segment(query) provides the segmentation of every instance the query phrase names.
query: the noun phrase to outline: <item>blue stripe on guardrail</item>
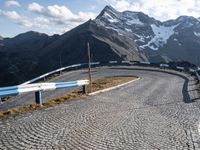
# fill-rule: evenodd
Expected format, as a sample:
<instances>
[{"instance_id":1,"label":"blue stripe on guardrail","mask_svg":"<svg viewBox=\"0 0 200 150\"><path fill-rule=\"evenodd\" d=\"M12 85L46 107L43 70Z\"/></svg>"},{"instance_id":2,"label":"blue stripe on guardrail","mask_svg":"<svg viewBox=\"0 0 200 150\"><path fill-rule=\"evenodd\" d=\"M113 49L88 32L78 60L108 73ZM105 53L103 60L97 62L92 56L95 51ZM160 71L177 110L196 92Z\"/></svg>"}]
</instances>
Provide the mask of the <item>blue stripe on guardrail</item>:
<instances>
[{"instance_id":1,"label":"blue stripe on guardrail","mask_svg":"<svg viewBox=\"0 0 200 150\"><path fill-rule=\"evenodd\" d=\"M38 83L25 85L13 86L2 88L0 88L0 97L10 96L14 96L18 95L22 93L32 92L41 91L45 91L59 89L64 88L68 88L82 86L86 85L90 82L87 80L78 80L76 81L65 82L55 83Z\"/></svg>"}]
</instances>

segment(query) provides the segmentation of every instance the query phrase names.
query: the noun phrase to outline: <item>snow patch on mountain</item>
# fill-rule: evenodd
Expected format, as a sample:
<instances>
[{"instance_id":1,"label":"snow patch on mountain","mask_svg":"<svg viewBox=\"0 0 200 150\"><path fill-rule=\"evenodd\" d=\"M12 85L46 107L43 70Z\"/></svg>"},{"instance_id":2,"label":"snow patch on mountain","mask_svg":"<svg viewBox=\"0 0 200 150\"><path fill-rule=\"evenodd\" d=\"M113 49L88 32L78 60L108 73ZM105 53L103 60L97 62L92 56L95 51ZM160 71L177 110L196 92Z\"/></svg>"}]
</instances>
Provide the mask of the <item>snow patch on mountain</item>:
<instances>
[{"instance_id":1,"label":"snow patch on mountain","mask_svg":"<svg viewBox=\"0 0 200 150\"><path fill-rule=\"evenodd\" d=\"M140 46L140 47L144 49L146 47L148 47L154 50L159 50L157 49L167 43L167 41L173 34L174 36L174 29L179 25L169 26L164 26L162 25L158 26L154 24L152 24L151 27L154 34L154 36L147 44Z\"/></svg>"},{"instance_id":2,"label":"snow patch on mountain","mask_svg":"<svg viewBox=\"0 0 200 150\"><path fill-rule=\"evenodd\" d=\"M144 25L138 18L134 18L134 19L127 20L126 23L128 25L136 25L134 24L139 25Z\"/></svg>"},{"instance_id":3,"label":"snow patch on mountain","mask_svg":"<svg viewBox=\"0 0 200 150\"><path fill-rule=\"evenodd\" d=\"M177 43L180 47L182 45L179 41L179 40L175 38L173 39L176 43L177 41Z\"/></svg>"},{"instance_id":4,"label":"snow patch on mountain","mask_svg":"<svg viewBox=\"0 0 200 150\"><path fill-rule=\"evenodd\" d=\"M178 41L175 37L174 40L174 41Z\"/></svg>"},{"instance_id":5,"label":"snow patch on mountain","mask_svg":"<svg viewBox=\"0 0 200 150\"><path fill-rule=\"evenodd\" d=\"M119 35L120 31L119 30L113 27L107 27L105 28L110 29L116 31Z\"/></svg>"},{"instance_id":6,"label":"snow patch on mountain","mask_svg":"<svg viewBox=\"0 0 200 150\"><path fill-rule=\"evenodd\" d=\"M127 28L124 29L128 32L132 32L132 30Z\"/></svg>"},{"instance_id":7,"label":"snow patch on mountain","mask_svg":"<svg viewBox=\"0 0 200 150\"><path fill-rule=\"evenodd\" d=\"M104 17L107 18L108 21L112 23L118 22L118 20L114 18L109 14L106 12L104 12Z\"/></svg>"},{"instance_id":8,"label":"snow patch on mountain","mask_svg":"<svg viewBox=\"0 0 200 150\"><path fill-rule=\"evenodd\" d=\"M144 23L140 21L139 17L138 19L138 14L133 12L125 11L127 12L123 12L122 15L123 20L126 20L126 24L129 25L144 25Z\"/></svg>"},{"instance_id":9,"label":"snow patch on mountain","mask_svg":"<svg viewBox=\"0 0 200 150\"><path fill-rule=\"evenodd\" d=\"M134 41L139 41L145 43L145 37L141 35L139 35L135 33L134 34L138 39Z\"/></svg>"},{"instance_id":10,"label":"snow patch on mountain","mask_svg":"<svg viewBox=\"0 0 200 150\"><path fill-rule=\"evenodd\" d=\"M195 36L200 37L200 33L194 32L193 32Z\"/></svg>"}]
</instances>

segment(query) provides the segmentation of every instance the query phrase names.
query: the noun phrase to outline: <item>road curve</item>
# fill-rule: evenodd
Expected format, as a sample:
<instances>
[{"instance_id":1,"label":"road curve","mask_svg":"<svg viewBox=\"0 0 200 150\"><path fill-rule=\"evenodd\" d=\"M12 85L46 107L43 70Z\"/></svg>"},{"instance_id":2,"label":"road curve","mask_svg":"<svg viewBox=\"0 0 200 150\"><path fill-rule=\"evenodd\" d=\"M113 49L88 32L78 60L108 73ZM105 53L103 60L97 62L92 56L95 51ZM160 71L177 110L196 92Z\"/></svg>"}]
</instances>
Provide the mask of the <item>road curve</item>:
<instances>
[{"instance_id":1,"label":"road curve","mask_svg":"<svg viewBox=\"0 0 200 150\"><path fill-rule=\"evenodd\" d=\"M93 76L97 78L110 75L138 75L141 79L135 82L114 90L92 96L85 96L79 100L67 102L58 106L26 114L0 121L0 149L83 149L87 150L94 149L100 149L104 150L108 149L148 149L167 149L200 149L200 138L198 130L200 118L200 106L197 98L193 100L189 99L186 89L187 83L185 79L175 75L160 72L140 70L134 70L131 68L99 68L94 69ZM84 71L77 73L82 76L86 75ZM190 81L189 86L193 87L195 84ZM62 79L69 78L63 75ZM75 78L78 76L72 75L71 78ZM54 80L60 80L60 76L58 78ZM189 88L190 92L194 90Z\"/></svg>"}]
</instances>

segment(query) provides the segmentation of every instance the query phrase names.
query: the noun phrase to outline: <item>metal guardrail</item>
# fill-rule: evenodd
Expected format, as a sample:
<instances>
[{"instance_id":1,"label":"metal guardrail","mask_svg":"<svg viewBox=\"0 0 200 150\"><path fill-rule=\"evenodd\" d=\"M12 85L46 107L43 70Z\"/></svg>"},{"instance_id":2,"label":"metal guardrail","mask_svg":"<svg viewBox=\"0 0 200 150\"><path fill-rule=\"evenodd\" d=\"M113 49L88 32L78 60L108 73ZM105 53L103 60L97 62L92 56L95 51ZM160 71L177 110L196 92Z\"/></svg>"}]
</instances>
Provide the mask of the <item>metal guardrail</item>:
<instances>
[{"instance_id":1,"label":"metal guardrail","mask_svg":"<svg viewBox=\"0 0 200 150\"><path fill-rule=\"evenodd\" d=\"M150 65L152 63L145 61L140 61L140 64L145 64Z\"/></svg>"},{"instance_id":2,"label":"metal guardrail","mask_svg":"<svg viewBox=\"0 0 200 150\"><path fill-rule=\"evenodd\" d=\"M33 83L46 77L59 72L63 71L67 69L78 67L83 67L81 66L87 65L87 63L83 63L81 64L77 64L64 67L60 68L42 75L26 82L21 84L22 85L26 85L32 83ZM103 62L91 62L91 65L98 65L107 64L105 63L110 64L112 65L119 64L134 64L136 63L131 63L131 61L119 61L111 60L113 61ZM137 61L139 62L135 64L147 65L151 65L153 63L146 61ZM159 64L157 65L161 67L159 68L170 68L170 65L168 64ZM176 69L182 71L186 70L185 69L185 68L180 66L176 66ZM195 73L196 70L194 70L191 68L189 68L189 70L193 70L188 72Z\"/></svg>"},{"instance_id":3,"label":"metal guardrail","mask_svg":"<svg viewBox=\"0 0 200 150\"><path fill-rule=\"evenodd\" d=\"M119 62L117 61L109 61L110 64L117 64Z\"/></svg>"},{"instance_id":4,"label":"metal guardrail","mask_svg":"<svg viewBox=\"0 0 200 150\"><path fill-rule=\"evenodd\" d=\"M160 64L160 67L166 68L164 67L168 68L170 66L167 64Z\"/></svg>"},{"instance_id":5,"label":"metal guardrail","mask_svg":"<svg viewBox=\"0 0 200 150\"><path fill-rule=\"evenodd\" d=\"M60 68L50 72L44 74L31 80L25 82L19 85L25 85L35 82L44 78L53 74L63 71L67 69L78 67L82 67L81 66L87 65L87 63L84 63L80 64L76 64ZM92 62L91 65L98 65L101 63L99 62Z\"/></svg>"},{"instance_id":6,"label":"metal guardrail","mask_svg":"<svg viewBox=\"0 0 200 150\"><path fill-rule=\"evenodd\" d=\"M24 85L32 83L41 79L48 76L61 71L68 69L82 66L86 64L86 63L82 64L77 64L64 67L60 68L50 72L44 74L31 80L27 81L26 82L21 84L22 85Z\"/></svg>"},{"instance_id":7,"label":"metal guardrail","mask_svg":"<svg viewBox=\"0 0 200 150\"><path fill-rule=\"evenodd\" d=\"M28 89L32 91L35 89L34 91L44 91L49 89L50 90L58 89L60 87L67 88L67 84L68 85L72 86L73 84L69 84L73 82L60 83L43 83L29 84L35 82L44 78L48 76L59 72L64 70L77 67L81 67L85 65L87 65L87 63L82 63L84 64L77 64L64 67L60 68L42 75L26 82L18 86L14 86L10 87L0 88L0 97L6 96L17 95L20 93L28 91L29 93ZM129 61L116 61L113 60L106 63L110 64L114 64L112 65L119 64L134 64ZM135 64L138 64L151 65L153 63L146 61L141 61L137 63ZM168 68L170 67L169 64L157 64L161 67L159 68ZM91 65L98 65L105 64L105 62L92 62ZM200 76L196 70L192 70L192 73L193 71L196 75L199 82L200 80ZM184 72L185 68L180 66L176 66L176 69ZM3 95L2 92L8 91L9 90L8 94L7 95ZM74 86L78 86L78 84L74 83L77 81L73 81L74 85L75 84ZM191 72L190 70L193 68L189 68L189 72ZM37 97L36 99L38 99ZM28 86L25 86L26 85Z\"/></svg>"},{"instance_id":8,"label":"metal guardrail","mask_svg":"<svg viewBox=\"0 0 200 150\"><path fill-rule=\"evenodd\" d=\"M186 68L178 66L175 68L179 70L184 70Z\"/></svg>"},{"instance_id":9,"label":"metal guardrail","mask_svg":"<svg viewBox=\"0 0 200 150\"><path fill-rule=\"evenodd\" d=\"M130 64L130 61L121 61L122 64Z\"/></svg>"},{"instance_id":10,"label":"metal guardrail","mask_svg":"<svg viewBox=\"0 0 200 150\"><path fill-rule=\"evenodd\" d=\"M82 86L83 88L83 92L85 95L86 91L86 85L90 84L88 80L79 80L77 81L64 82L52 83L38 83L25 85L13 86L8 87L0 88L0 99L1 97L12 96L16 96L22 94L22 93L35 92L35 100L36 104L38 104L42 105L42 91L46 91L59 89L66 88L78 87Z\"/></svg>"}]
</instances>

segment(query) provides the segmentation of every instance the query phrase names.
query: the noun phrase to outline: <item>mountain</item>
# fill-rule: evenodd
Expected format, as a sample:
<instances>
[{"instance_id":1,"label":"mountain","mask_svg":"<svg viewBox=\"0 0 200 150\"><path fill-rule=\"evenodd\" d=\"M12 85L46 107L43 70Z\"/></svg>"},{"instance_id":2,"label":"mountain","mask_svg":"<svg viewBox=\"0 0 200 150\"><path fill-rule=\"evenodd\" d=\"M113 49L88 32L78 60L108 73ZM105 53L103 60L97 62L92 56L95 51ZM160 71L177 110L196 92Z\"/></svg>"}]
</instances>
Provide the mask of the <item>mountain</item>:
<instances>
[{"instance_id":1,"label":"mountain","mask_svg":"<svg viewBox=\"0 0 200 150\"><path fill-rule=\"evenodd\" d=\"M48 36L48 35L32 31L20 34L13 38L4 38L0 39L0 67L1 71L0 78L0 86L19 84L49 71L68 65L87 62L87 42L90 43L92 59L94 61L125 60L160 62L179 61L179 60L186 61L199 65L200 61L199 57L200 55L200 24L199 19L187 16L182 16L176 19L163 22L150 17L142 12L133 12L129 11L119 12L110 6L106 6L98 16L94 20L90 20L62 35L58 35Z\"/></svg>"},{"instance_id":2,"label":"mountain","mask_svg":"<svg viewBox=\"0 0 200 150\"><path fill-rule=\"evenodd\" d=\"M15 36L17 37L11 38L5 38L1 41L0 42L0 68L2 72L1 71L0 77L1 81L0 82L0 86L11 85L20 83L27 80L38 74L31 74L38 63L37 64L38 59L38 55L43 48L47 45L51 43L56 40L58 36L53 36L51 37L47 35L31 31L26 33L25 33Z\"/></svg>"},{"instance_id":3,"label":"mountain","mask_svg":"<svg viewBox=\"0 0 200 150\"><path fill-rule=\"evenodd\" d=\"M133 48L136 49L136 47L129 38L124 38L123 36L119 36L117 32L111 32L107 29L102 26L98 25L95 21L90 20L85 23L62 35L48 36L44 34L40 34L36 32L29 32L21 34L13 38L9 39L5 39L1 42L4 46L0 47L0 69L4 71L0 75L0 85L7 86L7 85L18 84L25 81L33 78L47 72L67 65L79 63L83 63L87 62L87 42L91 43L90 44L91 52L93 61L125 60L123 59L132 60L141 60L140 54L136 51L132 50Z\"/></svg>"},{"instance_id":4,"label":"mountain","mask_svg":"<svg viewBox=\"0 0 200 150\"><path fill-rule=\"evenodd\" d=\"M167 61L174 61L181 60L188 61L195 64L200 64L200 20L193 17L187 16L181 16L175 20L171 20L163 22L158 21L141 12L131 12L129 11L119 12L110 6L106 6L100 14L95 20L98 24L100 24L106 28L117 32L121 35L131 38L138 47L138 50L144 52L149 61L154 62Z\"/></svg>"}]
</instances>

